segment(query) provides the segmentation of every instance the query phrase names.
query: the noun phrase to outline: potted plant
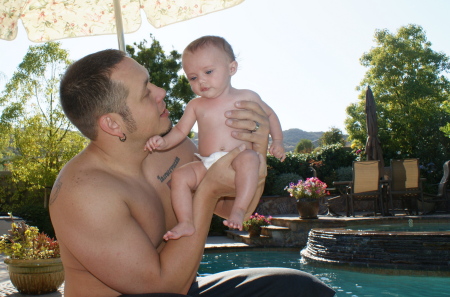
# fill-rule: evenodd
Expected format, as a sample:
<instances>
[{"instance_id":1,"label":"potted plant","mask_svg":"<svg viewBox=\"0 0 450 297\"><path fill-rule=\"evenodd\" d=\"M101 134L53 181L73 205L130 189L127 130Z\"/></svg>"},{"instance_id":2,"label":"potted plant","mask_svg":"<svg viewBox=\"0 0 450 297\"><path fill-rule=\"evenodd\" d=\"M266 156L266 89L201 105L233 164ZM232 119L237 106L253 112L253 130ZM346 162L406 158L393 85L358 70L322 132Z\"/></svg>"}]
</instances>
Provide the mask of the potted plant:
<instances>
[{"instance_id":1,"label":"potted plant","mask_svg":"<svg viewBox=\"0 0 450 297\"><path fill-rule=\"evenodd\" d=\"M319 210L319 202L320 198L330 193L327 190L327 184L321 181L316 177L312 177L305 180L299 180L297 184L291 183L285 188L290 194L290 196L295 198L297 202L297 208L302 219L309 219L316 218Z\"/></svg>"},{"instance_id":2,"label":"potted plant","mask_svg":"<svg viewBox=\"0 0 450 297\"><path fill-rule=\"evenodd\" d=\"M259 237L261 233L261 227L270 225L272 217L271 216L267 217L264 216L257 213L251 215L249 219L243 223L244 230L248 231L250 237Z\"/></svg>"},{"instance_id":3,"label":"potted plant","mask_svg":"<svg viewBox=\"0 0 450 297\"><path fill-rule=\"evenodd\" d=\"M60 256L59 243L42 232L41 234L37 227L30 226L23 222L16 223L11 213L9 213L12 221L11 228L8 233L0 237L0 252L8 256L4 261L7 265L11 281L20 293L27 294L42 294L54 292L60 287L64 280L64 271Z\"/></svg>"}]
</instances>

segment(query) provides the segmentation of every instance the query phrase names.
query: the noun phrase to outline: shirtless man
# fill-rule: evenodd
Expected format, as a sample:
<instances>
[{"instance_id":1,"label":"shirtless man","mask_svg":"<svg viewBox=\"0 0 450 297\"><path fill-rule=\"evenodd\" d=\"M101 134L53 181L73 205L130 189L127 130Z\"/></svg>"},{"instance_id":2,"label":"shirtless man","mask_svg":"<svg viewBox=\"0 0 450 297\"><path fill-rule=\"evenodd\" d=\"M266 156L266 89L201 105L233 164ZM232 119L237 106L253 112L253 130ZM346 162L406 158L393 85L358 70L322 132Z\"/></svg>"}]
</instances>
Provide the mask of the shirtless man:
<instances>
[{"instance_id":1,"label":"shirtless man","mask_svg":"<svg viewBox=\"0 0 450 297\"><path fill-rule=\"evenodd\" d=\"M235 149L212 166L199 186L193 198L194 223L196 230L192 236L169 242L162 241L163 234L177 223L170 202L170 174L176 168L191 161L196 148L188 139L170 151L149 153L142 150L147 139L153 135L166 133L171 125L164 101L165 91L151 83L146 69L118 50L106 50L88 56L74 63L68 70L62 80L60 90L61 103L67 116L91 142L83 151L66 164L55 182L50 199L50 212L54 228L61 247L61 255L65 270L65 297L108 297L123 294L156 293L160 292L199 295L206 285L213 293L201 296L224 296L220 292L228 292L237 285L234 276L239 275L239 283L246 280L242 276L252 274L252 278L267 286L268 278L278 277L276 281L280 286L302 283L301 287L294 285L296 292L303 291L318 295L286 295L283 291L283 296L333 296L334 292L312 276L290 269L271 270L271 274L259 269L234 272L228 276L229 281L222 275L222 283L209 277L196 279L196 273L199 266L213 211L226 218L231 208L230 200L218 198L233 195L234 174L230 164L241 148ZM236 129L233 135L238 138L253 142L256 150L265 151L267 146L268 122L260 107L250 102L240 102L237 107L244 109L227 112L227 124ZM233 289L235 297L243 288L258 289L257 285L247 280L249 286ZM261 176L258 191L262 191L265 169L262 165L259 171ZM255 121L261 124L257 133L245 132L255 128ZM247 290L241 291L241 296L259 296ZM268 292L265 296L278 296Z\"/></svg>"}]
</instances>

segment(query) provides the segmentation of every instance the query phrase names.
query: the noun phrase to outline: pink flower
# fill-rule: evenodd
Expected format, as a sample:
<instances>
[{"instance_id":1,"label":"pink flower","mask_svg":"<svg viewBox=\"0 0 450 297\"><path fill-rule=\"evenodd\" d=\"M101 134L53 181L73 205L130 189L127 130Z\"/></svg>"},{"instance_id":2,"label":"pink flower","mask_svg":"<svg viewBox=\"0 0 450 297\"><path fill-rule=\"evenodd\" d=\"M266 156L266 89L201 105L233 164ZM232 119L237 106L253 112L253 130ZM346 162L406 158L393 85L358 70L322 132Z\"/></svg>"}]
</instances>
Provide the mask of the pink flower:
<instances>
[{"instance_id":1,"label":"pink flower","mask_svg":"<svg viewBox=\"0 0 450 297\"><path fill-rule=\"evenodd\" d=\"M320 181L317 177L313 177L305 179L307 181L299 180L297 184L291 183L284 189L289 192L291 197L295 197L296 199L305 198L313 198L317 199L328 194L326 190L327 186L324 182Z\"/></svg>"}]
</instances>

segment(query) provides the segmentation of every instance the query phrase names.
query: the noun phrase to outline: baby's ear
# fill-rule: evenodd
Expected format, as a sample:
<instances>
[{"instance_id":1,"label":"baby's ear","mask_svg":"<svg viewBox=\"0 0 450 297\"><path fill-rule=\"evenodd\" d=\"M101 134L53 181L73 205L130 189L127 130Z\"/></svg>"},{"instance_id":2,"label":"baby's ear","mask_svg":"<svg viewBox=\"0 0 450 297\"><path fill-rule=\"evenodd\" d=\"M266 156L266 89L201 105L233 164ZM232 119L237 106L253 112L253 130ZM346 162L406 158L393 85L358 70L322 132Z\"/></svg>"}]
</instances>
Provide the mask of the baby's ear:
<instances>
[{"instance_id":1,"label":"baby's ear","mask_svg":"<svg viewBox=\"0 0 450 297\"><path fill-rule=\"evenodd\" d=\"M230 63L230 68L229 66L230 74L231 76L235 74L237 71L238 64L237 61L234 61Z\"/></svg>"}]
</instances>

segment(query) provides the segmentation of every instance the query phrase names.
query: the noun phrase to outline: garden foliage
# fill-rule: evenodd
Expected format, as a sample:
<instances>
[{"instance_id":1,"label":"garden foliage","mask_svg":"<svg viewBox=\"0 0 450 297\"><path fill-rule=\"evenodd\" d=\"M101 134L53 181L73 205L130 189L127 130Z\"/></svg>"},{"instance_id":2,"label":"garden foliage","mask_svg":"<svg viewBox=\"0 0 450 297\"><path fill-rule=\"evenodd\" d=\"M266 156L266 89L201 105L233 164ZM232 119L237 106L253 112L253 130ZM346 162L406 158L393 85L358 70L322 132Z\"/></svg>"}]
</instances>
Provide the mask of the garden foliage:
<instances>
[{"instance_id":1,"label":"garden foliage","mask_svg":"<svg viewBox=\"0 0 450 297\"><path fill-rule=\"evenodd\" d=\"M295 175L290 182L297 182L296 176L306 178L314 176L314 172L311 168L315 169L318 178L331 186L332 182L338 180L337 171L340 167L347 167L352 165L352 162L356 160L357 155L349 149L345 147L340 143L325 146L308 154L300 154L288 152L285 161L281 162L276 158L270 155L267 156L268 173L264 191L264 195L280 195L278 184L283 183L288 173ZM289 186L287 182L283 187Z\"/></svg>"}]
</instances>

